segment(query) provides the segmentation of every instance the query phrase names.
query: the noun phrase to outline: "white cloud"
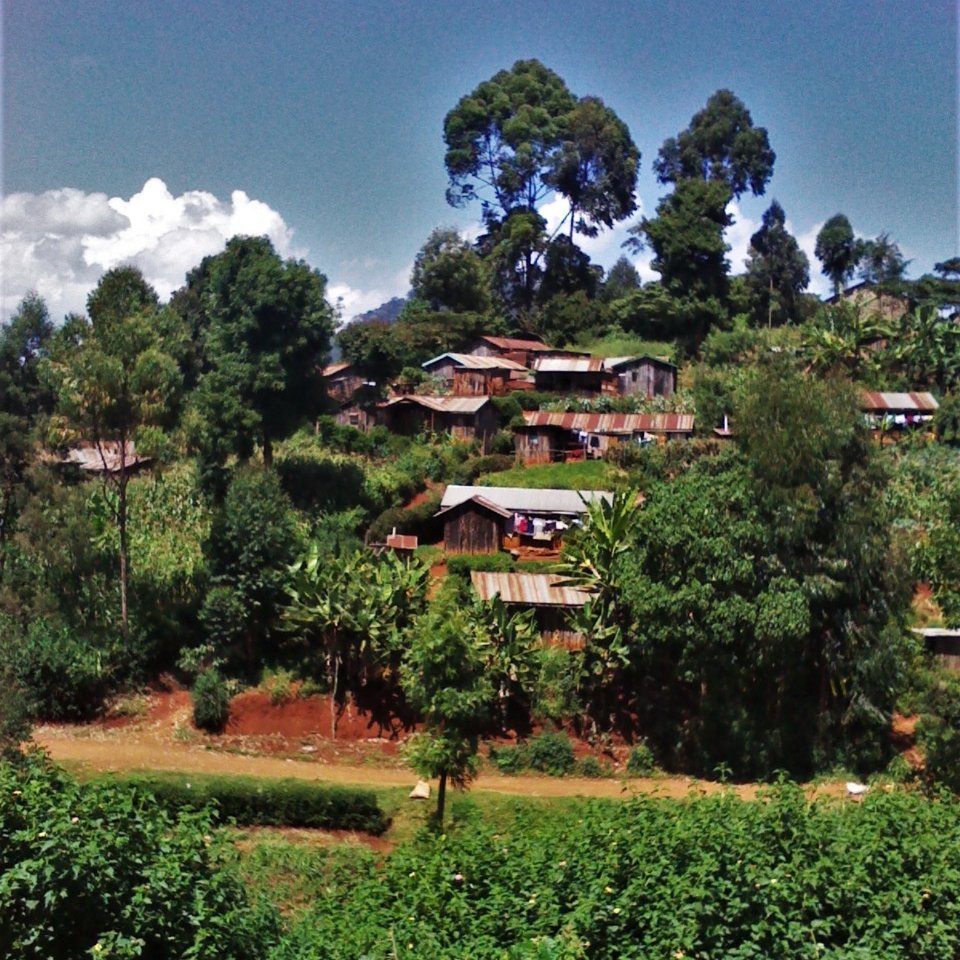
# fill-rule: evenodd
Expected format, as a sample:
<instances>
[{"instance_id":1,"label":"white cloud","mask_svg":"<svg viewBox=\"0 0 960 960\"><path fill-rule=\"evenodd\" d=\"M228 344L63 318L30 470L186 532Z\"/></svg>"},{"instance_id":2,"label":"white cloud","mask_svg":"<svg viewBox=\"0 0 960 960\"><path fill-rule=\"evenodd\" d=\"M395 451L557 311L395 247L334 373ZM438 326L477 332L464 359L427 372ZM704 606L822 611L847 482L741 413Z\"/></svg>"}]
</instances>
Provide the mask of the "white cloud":
<instances>
[{"instance_id":1,"label":"white cloud","mask_svg":"<svg viewBox=\"0 0 960 960\"><path fill-rule=\"evenodd\" d=\"M153 177L129 199L65 188L37 194L17 193L4 197L0 203L0 261L4 265L0 285L0 313L9 315L27 291L34 290L44 297L55 320L72 311L83 311L87 296L105 271L120 265L135 264L164 299L184 283L186 273L206 256L219 252L234 235L267 235L282 256L305 256L293 247L292 232L278 212L240 190L233 191L229 203L206 191L193 190L174 197L162 180Z\"/></svg>"},{"instance_id":2,"label":"white cloud","mask_svg":"<svg viewBox=\"0 0 960 960\"><path fill-rule=\"evenodd\" d=\"M822 297L832 295L832 286L828 278L822 273L819 262L814 253L817 236L824 225L825 221L820 221L802 233L795 234L798 244L807 257L809 262L810 282L807 289L809 293L817 294Z\"/></svg>"}]
</instances>

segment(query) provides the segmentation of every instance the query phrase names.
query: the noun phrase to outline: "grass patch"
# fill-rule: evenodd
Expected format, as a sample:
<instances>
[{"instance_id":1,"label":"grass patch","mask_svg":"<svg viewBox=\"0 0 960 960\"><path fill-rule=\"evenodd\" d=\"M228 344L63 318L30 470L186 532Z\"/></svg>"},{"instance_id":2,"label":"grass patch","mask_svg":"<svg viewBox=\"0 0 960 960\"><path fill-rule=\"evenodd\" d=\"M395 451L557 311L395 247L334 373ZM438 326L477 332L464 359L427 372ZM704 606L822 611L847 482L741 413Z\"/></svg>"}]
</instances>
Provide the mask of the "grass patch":
<instances>
[{"instance_id":1,"label":"grass patch","mask_svg":"<svg viewBox=\"0 0 960 960\"><path fill-rule=\"evenodd\" d=\"M530 489L611 489L620 472L616 467L602 460L588 460L568 463L543 464L520 467L497 473L489 474L478 479L477 484L499 487L518 487Z\"/></svg>"},{"instance_id":2,"label":"grass patch","mask_svg":"<svg viewBox=\"0 0 960 960\"><path fill-rule=\"evenodd\" d=\"M600 357L631 356L646 355L674 359L675 346L672 342L647 340L634 335L620 333L593 340L588 339L578 342L575 348L589 351L592 355Z\"/></svg>"}]
</instances>

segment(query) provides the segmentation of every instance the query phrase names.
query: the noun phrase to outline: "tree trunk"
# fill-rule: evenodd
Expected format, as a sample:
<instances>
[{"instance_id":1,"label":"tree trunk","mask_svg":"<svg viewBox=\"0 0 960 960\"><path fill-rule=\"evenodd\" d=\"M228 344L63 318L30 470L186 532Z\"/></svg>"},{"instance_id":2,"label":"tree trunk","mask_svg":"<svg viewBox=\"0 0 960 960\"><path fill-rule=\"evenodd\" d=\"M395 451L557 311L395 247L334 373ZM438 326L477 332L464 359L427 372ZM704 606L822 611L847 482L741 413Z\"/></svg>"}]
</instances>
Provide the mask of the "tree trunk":
<instances>
[{"instance_id":1,"label":"tree trunk","mask_svg":"<svg viewBox=\"0 0 960 960\"><path fill-rule=\"evenodd\" d=\"M336 740L337 734L337 725L338 721L337 712L337 702L339 679L339 664L340 660L338 652L334 652L333 657L333 673L330 702L331 720L331 737Z\"/></svg>"},{"instance_id":2,"label":"tree trunk","mask_svg":"<svg viewBox=\"0 0 960 960\"><path fill-rule=\"evenodd\" d=\"M772 328L773 298L774 289L772 272L770 276L769 286L768 309L768 329Z\"/></svg>"},{"instance_id":3,"label":"tree trunk","mask_svg":"<svg viewBox=\"0 0 960 960\"><path fill-rule=\"evenodd\" d=\"M121 453L121 470L118 485L118 521L120 552L119 564L120 570L121 616L122 631L125 638L128 634L128 604L127 591L128 569L127 507L127 488L128 478L126 472L123 453Z\"/></svg>"},{"instance_id":4,"label":"tree trunk","mask_svg":"<svg viewBox=\"0 0 960 960\"><path fill-rule=\"evenodd\" d=\"M444 770L440 775L438 789L437 812L437 821L438 827L442 829L444 818L447 774Z\"/></svg>"},{"instance_id":5,"label":"tree trunk","mask_svg":"<svg viewBox=\"0 0 960 960\"><path fill-rule=\"evenodd\" d=\"M12 512L11 505L13 498L13 492L12 487L5 487L3 494L3 501L2 510L0 510L0 584L3 580L6 555L5 548L8 537L8 532L10 521L10 516Z\"/></svg>"},{"instance_id":6,"label":"tree trunk","mask_svg":"<svg viewBox=\"0 0 960 960\"><path fill-rule=\"evenodd\" d=\"M272 467L273 463L273 450L271 438L266 434L263 439L262 449L264 464L268 467Z\"/></svg>"}]
</instances>

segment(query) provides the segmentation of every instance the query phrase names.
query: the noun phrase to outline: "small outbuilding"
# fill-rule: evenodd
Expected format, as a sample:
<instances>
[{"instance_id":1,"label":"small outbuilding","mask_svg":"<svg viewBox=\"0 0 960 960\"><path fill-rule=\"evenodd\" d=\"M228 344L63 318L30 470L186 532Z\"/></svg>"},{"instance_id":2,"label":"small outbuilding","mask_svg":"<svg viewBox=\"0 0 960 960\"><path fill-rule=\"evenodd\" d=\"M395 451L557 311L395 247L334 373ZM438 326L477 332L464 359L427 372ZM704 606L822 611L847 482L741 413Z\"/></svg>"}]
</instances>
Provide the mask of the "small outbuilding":
<instances>
[{"instance_id":1,"label":"small outbuilding","mask_svg":"<svg viewBox=\"0 0 960 960\"><path fill-rule=\"evenodd\" d=\"M935 657L946 670L960 674L960 629L952 629L936 627L918 628L912 631L923 638L927 651Z\"/></svg>"},{"instance_id":2,"label":"small outbuilding","mask_svg":"<svg viewBox=\"0 0 960 960\"><path fill-rule=\"evenodd\" d=\"M60 467L77 469L83 474L117 474L122 471L138 472L153 462L153 458L139 455L132 440L124 444L118 441L102 441L98 443L91 441L84 441L69 449L56 462Z\"/></svg>"},{"instance_id":3,"label":"small outbuilding","mask_svg":"<svg viewBox=\"0 0 960 960\"><path fill-rule=\"evenodd\" d=\"M348 361L343 361L328 365L322 371L326 391L328 396L341 403L345 403L351 400L356 392L365 384L365 380L357 371L353 364Z\"/></svg>"},{"instance_id":4,"label":"small outbuilding","mask_svg":"<svg viewBox=\"0 0 960 960\"><path fill-rule=\"evenodd\" d=\"M453 396L482 396L501 395L511 390L511 381L521 381L525 387L530 374L529 370L516 361L496 356L478 356L456 353L446 353L422 363L422 368L428 373L441 379Z\"/></svg>"},{"instance_id":5,"label":"small outbuilding","mask_svg":"<svg viewBox=\"0 0 960 960\"><path fill-rule=\"evenodd\" d=\"M486 601L498 596L504 604L518 611L533 610L542 640L546 644L577 648L583 645L584 637L569 626L569 616L577 609L584 606L590 598L589 592L577 587L563 586L564 576L556 574L487 572L471 571L471 580L478 597Z\"/></svg>"},{"instance_id":6,"label":"small outbuilding","mask_svg":"<svg viewBox=\"0 0 960 960\"><path fill-rule=\"evenodd\" d=\"M886 435L900 433L907 430L928 428L939 405L936 399L928 392L889 392L863 391L861 398L861 407L868 425L881 439Z\"/></svg>"},{"instance_id":7,"label":"small outbuilding","mask_svg":"<svg viewBox=\"0 0 960 960\"><path fill-rule=\"evenodd\" d=\"M497 428L497 415L488 397L464 397L406 395L392 398L378 405L378 419L392 432L404 435L414 435L424 432L448 433L457 438L466 441L477 441L485 451Z\"/></svg>"}]
</instances>

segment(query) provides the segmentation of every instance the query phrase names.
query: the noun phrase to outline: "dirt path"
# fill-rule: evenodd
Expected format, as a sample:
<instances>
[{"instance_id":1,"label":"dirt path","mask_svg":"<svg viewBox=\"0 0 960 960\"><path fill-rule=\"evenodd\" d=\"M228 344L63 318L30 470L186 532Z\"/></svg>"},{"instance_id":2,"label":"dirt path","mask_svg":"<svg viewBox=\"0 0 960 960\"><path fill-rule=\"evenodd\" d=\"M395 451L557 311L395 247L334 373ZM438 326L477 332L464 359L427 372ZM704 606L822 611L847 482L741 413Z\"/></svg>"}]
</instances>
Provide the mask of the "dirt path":
<instances>
[{"instance_id":1,"label":"dirt path","mask_svg":"<svg viewBox=\"0 0 960 960\"><path fill-rule=\"evenodd\" d=\"M79 737L71 730L54 727L41 727L35 733L34 740L47 750L55 761L80 765L87 770L99 772L146 771L173 771L284 778L289 777L335 784L387 788L397 787L412 788L417 777L406 769L373 765L334 764L322 761L247 755L222 752L201 744L168 743L149 737L107 735ZM504 794L541 797L590 797L623 798L633 794L647 794L667 798L685 798L692 792L712 794L731 789L744 799L757 795L755 786L725 787L717 783L682 777L643 778L626 780L612 779L557 778L525 775L509 776L483 771L472 789ZM817 789L818 794L842 794L843 786L830 784Z\"/></svg>"}]
</instances>

